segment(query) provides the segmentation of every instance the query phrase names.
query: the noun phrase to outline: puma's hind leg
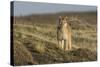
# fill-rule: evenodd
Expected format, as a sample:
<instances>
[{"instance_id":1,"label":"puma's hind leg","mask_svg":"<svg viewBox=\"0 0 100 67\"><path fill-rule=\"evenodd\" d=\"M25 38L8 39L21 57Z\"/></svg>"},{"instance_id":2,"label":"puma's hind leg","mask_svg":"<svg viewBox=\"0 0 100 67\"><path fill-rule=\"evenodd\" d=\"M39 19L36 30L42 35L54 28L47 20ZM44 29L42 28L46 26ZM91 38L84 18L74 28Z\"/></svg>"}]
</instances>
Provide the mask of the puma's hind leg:
<instances>
[{"instance_id":1,"label":"puma's hind leg","mask_svg":"<svg viewBox=\"0 0 100 67\"><path fill-rule=\"evenodd\" d=\"M68 45L68 49L71 50L72 49L71 38L69 38Z\"/></svg>"},{"instance_id":2,"label":"puma's hind leg","mask_svg":"<svg viewBox=\"0 0 100 67\"><path fill-rule=\"evenodd\" d=\"M67 40L64 40L64 49L65 51L68 50L68 44Z\"/></svg>"}]
</instances>

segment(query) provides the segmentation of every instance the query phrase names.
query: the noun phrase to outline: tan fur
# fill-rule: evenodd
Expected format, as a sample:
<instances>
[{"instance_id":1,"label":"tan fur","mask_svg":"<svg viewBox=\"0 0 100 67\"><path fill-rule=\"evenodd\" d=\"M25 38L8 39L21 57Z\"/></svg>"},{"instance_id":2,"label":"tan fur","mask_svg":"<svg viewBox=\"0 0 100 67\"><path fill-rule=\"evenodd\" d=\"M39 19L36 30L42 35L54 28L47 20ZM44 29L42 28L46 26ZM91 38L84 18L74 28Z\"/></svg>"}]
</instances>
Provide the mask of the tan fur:
<instances>
[{"instance_id":1,"label":"tan fur","mask_svg":"<svg viewBox=\"0 0 100 67\"><path fill-rule=\"evenodd\" d=\"M57 37L58 43L61 48L65 50L71 50L72 49L71 38L71 29L68 23L68 17L67 16L65 17L61 17L60 15L59 19L59 23L57 27Z\"/></svg>"}]
</instances>

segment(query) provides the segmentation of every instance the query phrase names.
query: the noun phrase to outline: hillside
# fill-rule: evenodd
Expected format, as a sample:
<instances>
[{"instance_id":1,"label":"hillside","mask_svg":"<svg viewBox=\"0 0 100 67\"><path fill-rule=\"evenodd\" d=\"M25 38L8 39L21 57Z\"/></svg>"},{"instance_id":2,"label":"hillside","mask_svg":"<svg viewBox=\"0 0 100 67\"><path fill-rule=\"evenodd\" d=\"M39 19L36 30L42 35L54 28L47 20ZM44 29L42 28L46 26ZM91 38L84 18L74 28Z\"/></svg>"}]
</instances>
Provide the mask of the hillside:
<instances>
[{"instance_id":1,"label":"hillside","mask_svg":"<svg viewBox=\"0 0 100 67\"><path fill-rule=\"evenodd\" d=\"M19 65L42 64L48 64L59 63L76 62L92 61L96 61L97 59L97 16L95 12L93 13L58 13L54 14L36 15L22 16L18 17L14 17L13 29L14 49L14 65ZM68 16L69 18L70 23L72 30L72 48L74 48L70 51L65 51L61 50L58 46L56 37L57 37L56 33L56 29L57 25L56 25L58 21L58 17L59 15L62 16Z\"/></svg>"}]
</instances>

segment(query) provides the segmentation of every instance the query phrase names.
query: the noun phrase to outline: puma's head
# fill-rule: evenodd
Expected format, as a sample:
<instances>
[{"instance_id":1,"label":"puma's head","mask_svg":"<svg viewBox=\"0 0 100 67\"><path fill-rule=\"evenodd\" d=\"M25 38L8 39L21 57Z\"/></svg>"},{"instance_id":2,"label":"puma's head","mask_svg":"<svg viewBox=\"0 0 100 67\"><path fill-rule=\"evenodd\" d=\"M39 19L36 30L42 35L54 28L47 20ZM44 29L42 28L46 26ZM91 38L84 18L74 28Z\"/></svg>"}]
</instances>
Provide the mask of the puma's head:
<instances>
[{"instance_id":1,"label":"puma's head","mask_svg":"<svg viewBox=\"0 0 100 67\"><path fill-rule=\"evenodd\" d=\"M62 27L67 27L68 23L68 17L67 16L63 17L59 16L59 25L62 29Z\"/></svg>"}]
</instances>

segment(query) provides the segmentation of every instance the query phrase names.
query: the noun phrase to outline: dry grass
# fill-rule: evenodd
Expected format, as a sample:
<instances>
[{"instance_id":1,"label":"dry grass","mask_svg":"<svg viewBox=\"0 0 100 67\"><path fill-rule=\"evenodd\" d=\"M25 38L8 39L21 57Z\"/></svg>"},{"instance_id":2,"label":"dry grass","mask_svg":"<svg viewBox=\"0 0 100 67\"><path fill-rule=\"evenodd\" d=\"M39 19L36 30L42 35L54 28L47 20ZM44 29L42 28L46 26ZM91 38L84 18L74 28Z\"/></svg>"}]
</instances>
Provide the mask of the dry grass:
<instances>
[{"instance_id":1,"label":"dry grass","mask_svg":"<svg viewBox=\"0 0 100 67\"><path fill-rule=\"evenodd\" d=\"M64 13L66 14L60 13L62 14L46 15L31 15L33 16L20 17L14 18L14 25L13 23L14 29L14 46L15 44L14 51L17 52L13 55L15 55L15 65L24 65L30 62L30 63L34 64L34 62L38 64L46 64L57 63L74 62L92 61L96 61L97 59L97 52L96 54L97 46L97 30L96 25L97 27L96 18L96 13L80 13L74 14L68 13L70 14ZM71 51L66 51L60 50L58 46L56 36L57 38L56 31L57 33L56 28L57 27L56 24L58 15L68 15L71 19L72 35L72 44L73 50ZM20 56L24 57L20 60ZM15 42L18 41L19 43ZM22 56L26 55L25 56L25 57ZM27 61L26 62L26 63L23 62ZM73 18L74 16L74 20ZM26 57L27 56L29 57Z\"/></svg>"},{"instance_id":2,"label":"dry grass","mask_svg":"<svg viewBox=\"0 0 100 67\"><path fill-rule=\"evenodd\" d=\"M27 65L29 65L36 64L32 56L32 55L27 49L24 45L17 41L15 41L14 44L14 65L24 65L22 64Z\"/></svg>"}]
</instances>

